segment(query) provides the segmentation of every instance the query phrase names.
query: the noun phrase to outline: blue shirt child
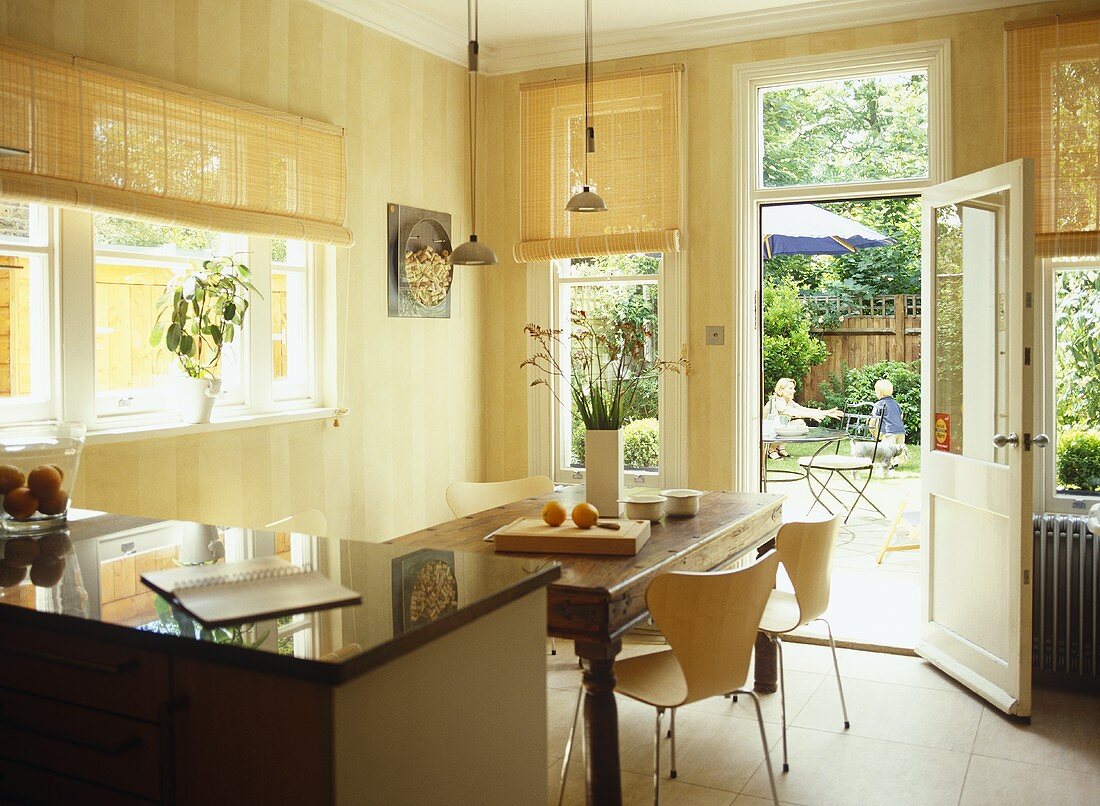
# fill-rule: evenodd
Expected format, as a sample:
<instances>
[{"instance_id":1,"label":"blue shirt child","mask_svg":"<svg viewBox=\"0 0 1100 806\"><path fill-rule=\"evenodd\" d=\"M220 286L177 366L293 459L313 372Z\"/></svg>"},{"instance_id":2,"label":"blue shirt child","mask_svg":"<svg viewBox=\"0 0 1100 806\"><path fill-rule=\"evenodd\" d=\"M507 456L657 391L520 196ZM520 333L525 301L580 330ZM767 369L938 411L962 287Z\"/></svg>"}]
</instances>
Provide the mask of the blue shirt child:
<instances>
[{"instance_id":1,"label":"blue shirt child","mask_svg":"<svg viewBox=\"0 0 1100 806\"><path fill-rule=\"evenodd\" d=\"M900 406L892 396L887 396L879 399L872 408L872 416L877 417L882 425L880 430L883 435L893 435L906 433Z\"/></svg>"}]
</instances>

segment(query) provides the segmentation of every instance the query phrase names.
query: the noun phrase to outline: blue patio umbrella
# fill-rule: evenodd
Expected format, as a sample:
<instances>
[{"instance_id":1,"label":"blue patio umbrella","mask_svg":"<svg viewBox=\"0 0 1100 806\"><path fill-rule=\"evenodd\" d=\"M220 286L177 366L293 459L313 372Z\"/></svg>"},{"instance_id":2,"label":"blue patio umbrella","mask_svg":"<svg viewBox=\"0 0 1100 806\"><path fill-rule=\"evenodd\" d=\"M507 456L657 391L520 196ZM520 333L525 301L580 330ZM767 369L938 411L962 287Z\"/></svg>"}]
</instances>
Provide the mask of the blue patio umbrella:
<instances>
[{"instance_id":1,"label":"blue patio umbrella","mask_svg":"<svg viewBox=\"0 0 1100 806\"><path fill-rule=\"evenodd\" d=\"M766 205L762 210L762 258L766 259L785 254L830 255L853 253L862 249L895 244L896 240L842 216L833 213L813 204Z\"/></svg>"}]
</instances>

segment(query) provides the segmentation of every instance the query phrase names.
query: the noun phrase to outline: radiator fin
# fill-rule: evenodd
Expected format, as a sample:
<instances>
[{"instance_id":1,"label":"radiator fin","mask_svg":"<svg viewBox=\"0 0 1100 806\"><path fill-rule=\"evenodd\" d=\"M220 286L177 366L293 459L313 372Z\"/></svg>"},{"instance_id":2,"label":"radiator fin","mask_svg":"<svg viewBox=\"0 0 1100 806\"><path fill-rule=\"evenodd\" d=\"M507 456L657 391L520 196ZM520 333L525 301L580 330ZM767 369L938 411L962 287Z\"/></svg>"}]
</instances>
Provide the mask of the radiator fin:
<instances>
[{"instance_id":1,"label":"radiator fin","mask_svg":"<svg viewBox=\"0 0 1100 806\"><path fill-rule=\"evenodd\" d=\"M1085 517L1048 514L1034 516L1033 652L1033 667L1048 676L1069 677L1094 681L1098 679L1097 626L1097 594L1100 559L1097 537L1088 532Z\"/></svg>"}]
</instances>

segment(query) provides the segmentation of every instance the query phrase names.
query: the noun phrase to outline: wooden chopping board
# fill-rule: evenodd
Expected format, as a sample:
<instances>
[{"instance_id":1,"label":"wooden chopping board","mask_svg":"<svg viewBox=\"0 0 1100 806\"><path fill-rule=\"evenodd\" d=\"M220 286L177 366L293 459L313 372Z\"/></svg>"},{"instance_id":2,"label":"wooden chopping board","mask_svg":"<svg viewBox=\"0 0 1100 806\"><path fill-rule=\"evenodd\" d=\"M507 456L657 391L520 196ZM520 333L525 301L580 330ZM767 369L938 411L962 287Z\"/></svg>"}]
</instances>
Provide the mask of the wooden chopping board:
<instances>
[{"instance_id":1,"label":"wooden chopping board","mask_svg":"<svg viewBox=\"0 0 1100 806\"><path fill-rule=\"evenodd\" d=\"M649 538L651 529L649 520L636 521L621 519L602 519L600 523L616 523L620 525L620 530L610 530L599 528L580 529L568 518L562 525L555 527L549 526L540 518L520 518L496 532L493 537L495 551L542 553L564 553L618 555L636 555Z\"/></svg>"}]
</instances>

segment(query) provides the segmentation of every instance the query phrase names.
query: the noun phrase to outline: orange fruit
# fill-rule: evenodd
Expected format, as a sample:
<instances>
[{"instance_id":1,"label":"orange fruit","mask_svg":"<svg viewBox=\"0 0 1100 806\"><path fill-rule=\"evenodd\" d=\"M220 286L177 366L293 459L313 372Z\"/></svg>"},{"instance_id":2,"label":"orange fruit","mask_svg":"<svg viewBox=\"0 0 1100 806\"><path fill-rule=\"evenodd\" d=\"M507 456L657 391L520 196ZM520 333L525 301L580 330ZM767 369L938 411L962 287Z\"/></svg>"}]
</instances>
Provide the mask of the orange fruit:
<instances>
[{"instance_id":1,"label":"orange fruit","mask_svg":"<svg viewBox=\"0 0 1100 806\"><path fill-rule=\"evenodd\" d=\"M40 498L38 504L38 511L45 515L58 515L65 512L70 498L65 490L58 490Z\"/></svg>"},{"instance_id":2,"label":"orange fruit","mask_svg":"<svg viewBox=\"0 0 1100 806\"><path fill-rule=\"evenodd\" d=\"M51 465L40 465L31 470L27 478L26 486L40 499L46 498L56 493L60 490L62 482L62 475L57 468Z\"/></svg>"},{"instance_id":3,"label":"orange fruit","mask_svg":"<svg viewBox=\"0 0 1100 806\"><path fill-rule=\"evenodd\" d=\"M17 488L22 487L25 483L25 478L22 472L14 466L10 465L0 465L0 494L5 494Z\"/></svg>"},{"instance_id":4,"label":"orange fruit","mask_svg":"<svg viewBox=\"0 0 1100 806\"><path fill-rule=\"evenodd\" d=\"M30 577L32 584L38 587L51 587L55 585L61 580L65 566L65 560L53 557L41 556L30 566Z\"/></svg>"},{"instance_id":5,"label":"orange fruit","mask_svg":"<svg viewBox=\"0 0 1100 806\"><path fill-rule=\"evenodd\" d=\"M17 520L25 520L34 515L38 508L38 499L27 487L18 487L4 494L3 509L13 518Z\"/></svg>"},{"instance_id":6,"label":"orange fruit","mask_svg":"<svg viewBox=\"0 0 1100 806\"><path fill-rule=\"evenodd\" d=\"M27 577L27 570L25 566L9 564L0 560L0 588L13 587L20 584Z\"/></svg>"},{"instance_id":7,"label":"orange fruit","mask_svg":"<svg viewBox=\"0 0 1100 806\"><path fill-rule=\"evenodd\" d=\"M575 506L572 512L572 520L577 527L584 529L592 528L599 521L599 513L596 507L587 502L583 502Z\"/></svg>"},{"instance_id":8,"label":"orange fruit","mask_svg":"<svg viewBox=\"0 0 1100 806\"><path fill-rule=\"evenodd\" d=\"M542 511L542 519L549 525L553 527L560 526L567 519L567 512L564 506L558 501L553 500L546 503Z\"/></svg>"},{"instance_id":9,"label":"orange fruit","mask_svg":"<svg viewBox=\"0 0 1100 806\"><path fill-rule=\"evenodd\" d=\"M9 565L23 567L30 565L39 556L40 550L37 542L28 538L13 538L4 547L4 562Z\"/></svg>"},{"instance_id":10,"label":"orange fruit","mask_svg":"<svg viewBox=\"0 0 1100 806\"><path fill-rule=\"evenodd\" d=\"M72 548L72 543L70 538L67 533L63 532L54 532L44 535L37 541L41 555L46 555L59 558L66 554Z\"/></svg>"}]
</instances>

